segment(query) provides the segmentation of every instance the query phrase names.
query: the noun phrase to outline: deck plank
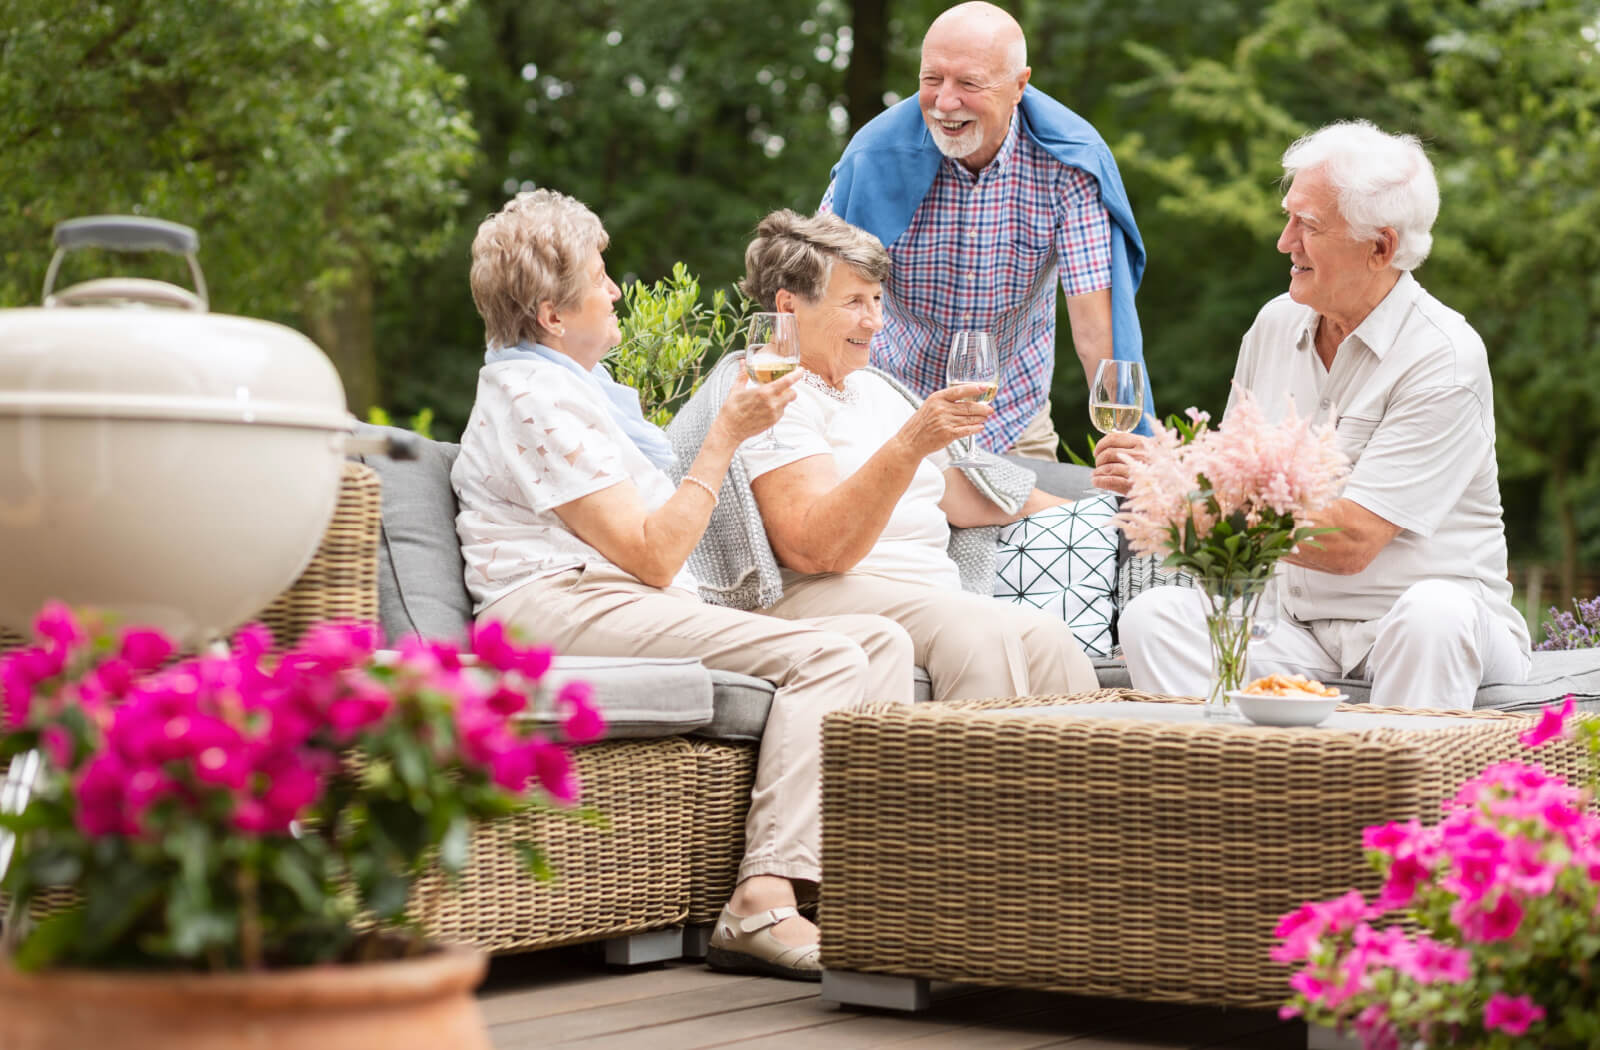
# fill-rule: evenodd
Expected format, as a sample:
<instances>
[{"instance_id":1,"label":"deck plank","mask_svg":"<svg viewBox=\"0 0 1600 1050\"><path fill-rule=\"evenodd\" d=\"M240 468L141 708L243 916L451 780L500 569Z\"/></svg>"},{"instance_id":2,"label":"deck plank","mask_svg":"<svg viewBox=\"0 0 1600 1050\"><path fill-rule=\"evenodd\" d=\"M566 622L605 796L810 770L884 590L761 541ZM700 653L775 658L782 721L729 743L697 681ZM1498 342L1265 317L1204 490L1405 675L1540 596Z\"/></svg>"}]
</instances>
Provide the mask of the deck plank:
<instances>
[{"instance_id":1,"label":"deck plank","mask_svg":"<svg viewBox=\"0 0 1600 1050\"><path fill-rule=\"evenodd\" d=\"M1278 1020L1268 1011L1217 1010L1173 1004L1150 1004L1010 989L936 985L933 1009L917 1015L836 1007L817 998L815 985L714 973L698 963L680 962L633 972L610 971L588 956L567 950L496 960L479 998L493 1046L500 1050L714 1050L875 1050L892 1047L902 1050L1292 1050L1304 1046L1304 1027Z\"/></svg>"}]
</instances>

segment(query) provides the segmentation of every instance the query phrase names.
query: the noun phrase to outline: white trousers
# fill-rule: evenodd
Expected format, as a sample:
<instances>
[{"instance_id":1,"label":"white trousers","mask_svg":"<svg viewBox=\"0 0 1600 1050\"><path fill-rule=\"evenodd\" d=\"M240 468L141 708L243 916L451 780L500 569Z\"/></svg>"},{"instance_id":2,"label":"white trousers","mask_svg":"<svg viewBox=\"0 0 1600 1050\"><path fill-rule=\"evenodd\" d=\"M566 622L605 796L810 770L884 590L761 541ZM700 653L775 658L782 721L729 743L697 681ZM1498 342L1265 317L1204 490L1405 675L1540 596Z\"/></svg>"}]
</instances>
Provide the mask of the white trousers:
<instances>
[{"instance_id":1,"label":"white trousers","mask_svg":"<svg viewBox=\"0 0 1600 1050\"><path fill-rule=\"evenodd\" d=\"M1477 689L1485 682L1522 682L1527 676L1530 658L1509 626L1478 595L1455 583L1432 579L1411 586L1379 622L1376 643L1355 676L1372 681L1371 701L1373 705L1472 710ZM1140 593L1121 614L1119 634L1134 688L1167 695L1204 696L1210 686L1211 658L1204 622L1204 598L1189 587L1156 587ZM1281 618L1268 636L1251 642L1248 674L1294 673L1321 679L1342 677L1339 661L1326 651L1303 624Z\"/></svg>"}]
</instances>

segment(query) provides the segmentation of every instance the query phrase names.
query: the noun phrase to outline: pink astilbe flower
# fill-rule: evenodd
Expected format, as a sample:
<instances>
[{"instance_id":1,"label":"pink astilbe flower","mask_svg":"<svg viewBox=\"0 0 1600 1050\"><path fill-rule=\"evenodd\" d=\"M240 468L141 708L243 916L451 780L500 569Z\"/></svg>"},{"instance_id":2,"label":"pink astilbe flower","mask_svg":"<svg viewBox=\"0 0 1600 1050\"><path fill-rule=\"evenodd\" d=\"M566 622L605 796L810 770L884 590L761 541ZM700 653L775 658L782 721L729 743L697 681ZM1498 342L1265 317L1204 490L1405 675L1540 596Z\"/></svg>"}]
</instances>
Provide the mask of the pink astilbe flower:
<instances>
[{"instance_id":1,"label":"pink astilbe flower","mask_svg":"<svg viewBox=\"0 0 1600 1050\"><path fill-rule=\"evenodd\" d=\"M1169 564L1201 566L1193 554L1180 554L1191 535L1203 545L1222 522L1237 518L1252 539L1236 550L1225 550L1219 542L1209 561L1224 566L1223 575L1246 576L1262 572L1291 548L1313 517L1337 497L1349 472L1349 461L1337 447L1333 427L1300 419L1288 404L1285 419L1269 423L1251 393L1241 388L1221 428L1211 429L1204 414L1190 410L1191 436L1166 428L1151 438L1144 458L1130 462L1130 489L1115 522L1139 555L1169 556Z\"/></svg>"}]
</instances>

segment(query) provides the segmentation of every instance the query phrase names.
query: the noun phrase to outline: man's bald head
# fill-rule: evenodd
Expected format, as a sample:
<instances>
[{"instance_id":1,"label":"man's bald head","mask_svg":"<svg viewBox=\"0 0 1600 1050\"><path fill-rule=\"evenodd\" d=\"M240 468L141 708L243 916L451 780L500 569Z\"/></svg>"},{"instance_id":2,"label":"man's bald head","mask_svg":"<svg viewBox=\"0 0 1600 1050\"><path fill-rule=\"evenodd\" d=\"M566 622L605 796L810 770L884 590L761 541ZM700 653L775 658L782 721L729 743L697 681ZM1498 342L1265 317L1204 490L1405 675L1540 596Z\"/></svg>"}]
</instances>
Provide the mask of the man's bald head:
<instances>
[{"instance_id":1,"label":"man's bald head","mask_svg":"<svg viewBox=\"0 0 1600 1050\"><path fill-rule=\"evenodd\" d=\"M972 0L944 11L925 34L921 56L919 104L931 136L941 152L977 172L994 159L1009 133L1013 114L1029 79L1024 38L1020 25L1005 10L982 0Z\"/></svg>"},{"instance_id":2,"label":"man's bald head","mask_svg":"<svg viewBox=\"0 0 1600 1050\"><path fill-rule=\"evenodd\" d=\"M927 48L931 40L936 47L952 47L991 58L996 63L995 72L1001 76L1015 76L1027 66L1026 45L1023 30L1014 17L1003 9L985 0L970 0L945 10L936 18L925 35L923 47Z\"/></svg>"}]
</instances>

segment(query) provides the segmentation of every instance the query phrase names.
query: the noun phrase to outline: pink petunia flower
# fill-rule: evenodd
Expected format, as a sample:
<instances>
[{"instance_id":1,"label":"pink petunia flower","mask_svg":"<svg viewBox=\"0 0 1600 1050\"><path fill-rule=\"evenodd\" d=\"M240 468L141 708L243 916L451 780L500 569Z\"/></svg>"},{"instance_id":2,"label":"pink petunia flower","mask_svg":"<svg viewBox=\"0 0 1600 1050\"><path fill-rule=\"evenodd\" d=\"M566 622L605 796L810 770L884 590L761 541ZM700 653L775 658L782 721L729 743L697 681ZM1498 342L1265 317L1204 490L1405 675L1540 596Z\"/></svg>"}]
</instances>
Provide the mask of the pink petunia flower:
<instances>
[{"instance_id":1,"label":"pink petunia flower","mask_svg":"<svg viewBox=\"0 0 1600 1050\"><path fill-rule=\"evenodd\" d=\"M1535 727L1521 734L1520 741L1528 748L1536 748L1564 734L1566 721L1574 714L1575 702L1573 694L1568 694L1560 708L1547 707L1542 710L1539 721Z\"/></svg>"},{"instance_id":2,"label":"pink petunia flower","mask_svg":"<svg viewBox=\"0 0 1600 1050\"><path fill-rule=\"evenodd\" d=\"M1498 1030L1514 1036L1523 1036L1533 1024L1543 1020L1546 1016L1545 1010L1526 995L1512 997L1497 991L1487 1002L1484 1009L1484 1024L1486 1029L1493 1031Z\"/></svg>"}]
</instances>

